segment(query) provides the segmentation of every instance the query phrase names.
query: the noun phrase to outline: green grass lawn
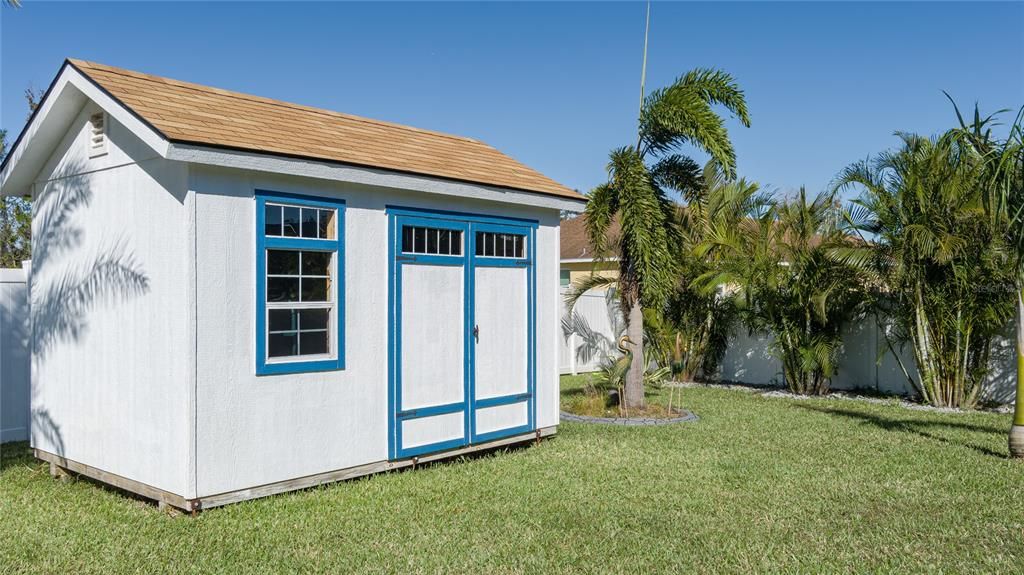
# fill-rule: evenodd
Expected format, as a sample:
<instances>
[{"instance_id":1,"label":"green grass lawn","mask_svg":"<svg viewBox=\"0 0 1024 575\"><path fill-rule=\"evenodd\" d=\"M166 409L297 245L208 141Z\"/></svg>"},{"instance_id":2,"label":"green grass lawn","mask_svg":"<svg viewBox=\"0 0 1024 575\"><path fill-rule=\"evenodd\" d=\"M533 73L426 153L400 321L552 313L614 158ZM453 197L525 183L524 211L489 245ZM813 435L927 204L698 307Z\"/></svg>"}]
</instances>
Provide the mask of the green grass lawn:
<instances>
[{"instance_id":1,"label":"green grass lawn","mask_svg":"<svg viewBox=\"0 0 1024 575\"><path fill-rule=\"evenodd\" d=\"M340 573L356 571L521 573L580 572L918 572L923 571L1020 573L1024 568L1024 463L1005 459L1009 416L985 413L938 414L852 401L775 399L725 389L697 388L682 390L683 405L700 415L700 422L663 427L633 428L563 424L557 437L535 446L213 509L195 518L167 516L152 506L84 481L57 482L20 446L4 446L0 479L0 573L220 572L317 571ZM563 395L578 394L580 379L564 378Z\"/></svg>"}]
</instances>

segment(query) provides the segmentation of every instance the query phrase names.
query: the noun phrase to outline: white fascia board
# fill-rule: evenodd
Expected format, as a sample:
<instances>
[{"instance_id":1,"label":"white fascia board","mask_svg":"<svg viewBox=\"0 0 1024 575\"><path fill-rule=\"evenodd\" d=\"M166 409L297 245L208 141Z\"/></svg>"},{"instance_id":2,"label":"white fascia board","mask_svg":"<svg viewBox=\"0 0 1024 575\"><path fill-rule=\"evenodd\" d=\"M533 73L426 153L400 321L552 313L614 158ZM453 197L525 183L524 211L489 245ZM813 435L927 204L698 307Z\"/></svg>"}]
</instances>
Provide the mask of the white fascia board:
<instances>
[{"instance_id":1,"label":"white fascia board","mask_svg":"<svg viewBox=\"0 0 1024 575\"><path fill-rule=\"evenodd\" d=\"M587 201L562 198L494 186L448 180L422 175L408 174L373 168L231 150L219 149L187 144L172 143L166 158L172 160L207 165L297 176L359 184L378 187L406 190L561 210L580 211Z\"/></svg>"},{"instance_id":2,"label":"white fascia board","mask_svg":"<svg viewBox=\"0 0 1024 575\"><path fill-rule=\"evenodd\" d=\"M0 196L31 194L33 181L65 134L70 123L78 113L87 100L93 101L110 116L130 130L161 156L166 156L169 143L166 139L78 71L71 64L66 62L29 123L24 129L0 175Z\"/></svg>"},{"instance_id":3,"label":"white fascia board","mask_svg":"<svg viewBox=\"0 0 1024 575\"><path fill-rule=\"evenodd\" d=\"M559 261L562 263L588 263L598 261L594 258L564 258ZM619 257L608 257L601 260L603 262L615 262L619 261Z\"/></svg>"},{"instance_id":4,"label":"white fascia board","mask_svg":"<svg viewBox=\"0 0 1024 575\"><path fill-rule=\"evenodd\" d=\"M70 86L67 77L62 73L55 81L47 96L43 99L9 152L0 175L0 196L14 196L29 195L34 177L43 166L55 147L63 136L63 132L85 103L85 99L81 92Z\"/></svg>"}]
</instances>

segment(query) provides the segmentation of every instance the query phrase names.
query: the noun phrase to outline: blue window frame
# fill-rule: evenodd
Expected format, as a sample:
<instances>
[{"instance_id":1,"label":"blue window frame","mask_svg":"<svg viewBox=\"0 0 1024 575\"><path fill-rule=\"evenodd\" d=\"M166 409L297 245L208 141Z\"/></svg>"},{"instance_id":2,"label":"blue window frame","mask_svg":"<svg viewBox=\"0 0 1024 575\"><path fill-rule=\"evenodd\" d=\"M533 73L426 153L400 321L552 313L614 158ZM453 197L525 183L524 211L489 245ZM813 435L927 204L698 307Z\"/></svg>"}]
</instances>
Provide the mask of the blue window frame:
<instances>
[{"instance_id":1,"label":"blue window frame","mask_svg":"<svg viewBox=\"0 0 1024 575\"><path fill-rule=\"evenodd\" d=\"M345 202L262 190L256 190L256 373L260 375L283 374L344 369L345 338L344 273Z\"/></svg>"}]
</instances>

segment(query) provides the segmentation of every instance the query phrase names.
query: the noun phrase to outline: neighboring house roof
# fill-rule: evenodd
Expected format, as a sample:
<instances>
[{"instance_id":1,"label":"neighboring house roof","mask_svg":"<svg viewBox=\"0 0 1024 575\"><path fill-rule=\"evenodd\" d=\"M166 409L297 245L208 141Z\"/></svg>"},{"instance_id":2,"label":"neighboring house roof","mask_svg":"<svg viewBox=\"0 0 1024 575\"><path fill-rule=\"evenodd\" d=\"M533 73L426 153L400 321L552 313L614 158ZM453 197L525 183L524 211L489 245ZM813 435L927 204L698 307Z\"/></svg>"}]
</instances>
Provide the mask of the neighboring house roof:
<instances>
[{"instance_id":1,"label":"neighboring house roof","mask_svg":"<svg viewBox=\"0 0 1024 575\"><path fill-rule=\"evenodd\" d=\"M311 160L318 160L512 189L572 200L584 200L583 196L477 140L414 128L160 77L70 58L66 64L79 72L108 96L169 143Z\"/></svg>"},{"instance_id":2,"label":"neighboring house roof","mask_svg":"<svg viewBox=\"0 0 1024 575\"><path fill-rule=\"evenodd\" d=\"M569 219L562 219L560 229L560 260L565 261L590 261L597 257L591 245L585 224L585 214ZM618 240L620 233L619 221L615 218L609 226L607 252L603 254L605 260L614 260L618 258Z\"/></svg>"}]
</instances>

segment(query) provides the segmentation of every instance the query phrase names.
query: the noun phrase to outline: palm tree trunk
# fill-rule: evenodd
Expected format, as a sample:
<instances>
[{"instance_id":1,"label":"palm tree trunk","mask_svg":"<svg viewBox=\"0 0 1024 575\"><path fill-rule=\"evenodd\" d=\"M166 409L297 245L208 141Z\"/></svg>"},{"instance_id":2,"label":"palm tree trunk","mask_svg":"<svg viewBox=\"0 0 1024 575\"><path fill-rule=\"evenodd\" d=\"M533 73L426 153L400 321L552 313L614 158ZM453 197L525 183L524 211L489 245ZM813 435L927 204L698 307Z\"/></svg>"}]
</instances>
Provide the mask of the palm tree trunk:
<instances>
[{"instance_id":1,"label":"palm tree trunk","mask_svg":"<svg viewBox=\"0 0 1024 575\"><path fill-rule=\"evenodd\" d=\"M1024 285L1018 288L1017 317L1017 344L1016 348L1017 358L1016 391L1015 407L1013 421L1009 436L1009 446L1010 456L1016 458L1024 458Z\"/></svg>"},{"instance_id":2,"label":"palm tree trunk","mask_svg":"<svg viewBox=\"0 0 1024 575\"><path fill-rule=\"evenodd\" d=\"M626 375L624 395L624 404L627 409L643 408L645 404L643 377L645 369L643 343L643 320L642 309L638 300L634 300L629 310L627 325L627 332L632 348L632 360L629 370Z\"/></svg>"}]
</instances>

